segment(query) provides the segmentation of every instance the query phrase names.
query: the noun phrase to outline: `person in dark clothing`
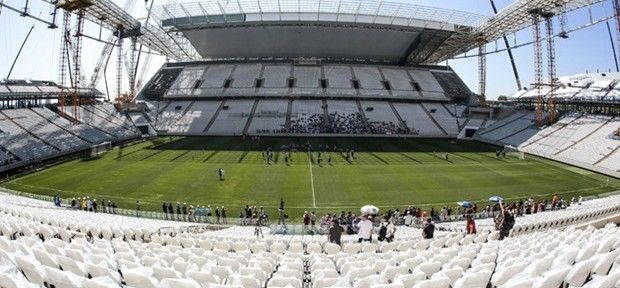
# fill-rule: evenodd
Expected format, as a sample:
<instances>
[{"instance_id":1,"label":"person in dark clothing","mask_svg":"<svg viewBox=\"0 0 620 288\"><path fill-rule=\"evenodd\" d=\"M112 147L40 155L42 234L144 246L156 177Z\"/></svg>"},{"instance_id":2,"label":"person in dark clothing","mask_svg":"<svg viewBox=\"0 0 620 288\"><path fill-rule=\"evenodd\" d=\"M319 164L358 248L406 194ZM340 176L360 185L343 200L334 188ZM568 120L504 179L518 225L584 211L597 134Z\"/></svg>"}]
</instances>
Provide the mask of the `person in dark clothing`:
<instances>
[{"instance_id":1,"label":"person in dark clothing","mask_svg":"<svg viewBox=\"0 0 620 288\"><path fill-rule=\"evenodd\" d=\"M220 208L218 207L217 206L215 210L216 220L216 224L220 224Z\"/></svg>"},{"instance_id":2,"label":"person in dark clothing","mask_svg":"<svg viewBox=\"0 0 620 288\"><path fill-rule=\"evenodd\" d=\"M187 221L187 205L188 204L184 203L182 209L183 216L183 220Z\"/></svg>"},{"instance_id":3,"label":"person in dark clothing","mask_svg":"<svg viewBox=\"0 0 620 288\"><path fill-rule=\"evenodd\" d=\"M280 200L279 208L280 210L284 210L284 201L282 197Z\"/></svg>"},{"instance_id":4,"label":"person in dark clothing","mask_svg":"<svg viewBox=\"0 0 620 288\"><path fill-rule=\"evenodd\" d=\"M94 212L95 212L96 214L98 205L96 199L94 199L92 203L93 211Z\"/></svg>"},{"instance_id":5,"label":"person in dark clothing","mask_svg":"<svg viewBox=\"0 0 620 288\"><path fill-rule=\"evenodd\" d=\"M174 215L174 210L173 206L171 202L169 202L168 205L168 212L170 215L170 219L173 219Z\"/></svg>"},{"instance_id":6,"label":"person in dark clothing","mask_svg":"<svg viewBox=\"0 0 620 288\"><path fill-rule=\"evenodd\" d=\"M330 243L334 243L338 245L341 245L341 236L344 231L343 227L339 225L338 220L334 219L332 222L328 232L328 240Z\"/></svg>"},{"instance_id":7,"label":"person in dark clothing","mask_svg":"<svg viewBox=\"0 0 620 288\"><path fill-rule=\"evenodd\" d=\"M227 217L226 213L227 211L224 206L222 206L221 211L221 216L223 220L223 223L226 224L227 224Z\"/></svg>"},{"instance_id":8,"label":"person in dark clothing","mask_svg":"<svg viewBox=\"0 0 620 288\"><path fill-rule=\"evenodd\" d=\"M433 239L434 232L435 230L435 226L432 222L432 220L431 218L427 218L427 222L424 228L423 227L423 231L422 235L424 239Z\"/></svg>"},{"instance_id":9,"label":"person in dark clothing","mask_svg":"<svg viewBox=\"0 0 620 288\"><path fill-rule=\"evenodd\" d=\"M163 202L162 206L162 210L164 214L165 219L167 220L168 218L168 207L166 203L167 202Z\"/></svg>"},{"instance_id":10,"label":"person in dark clothing","mask_svg":"<svg viewBox=\"0 0 620 288\"><path fill-rule=\"evenodd\" d=\"M500 207L501 217L501 221L499 224L499 239L500 241L509 236L510 232L510 231L513 227L515 223L515 221L514 217L510 211L504 206L501 200L499 201Z\"/></svg>"},{"instance_id":11,"label":"person in dark clothing","mask_svg":"<svg viewBox=\"0 0 620 288\"><path fill-rule=\"evenodd\" d=\"M177 219L178 221L180 216L181 218L180 214L181 216L181 209L180 202L177 202L176 209Z\"/></svg>"}]
</instances>

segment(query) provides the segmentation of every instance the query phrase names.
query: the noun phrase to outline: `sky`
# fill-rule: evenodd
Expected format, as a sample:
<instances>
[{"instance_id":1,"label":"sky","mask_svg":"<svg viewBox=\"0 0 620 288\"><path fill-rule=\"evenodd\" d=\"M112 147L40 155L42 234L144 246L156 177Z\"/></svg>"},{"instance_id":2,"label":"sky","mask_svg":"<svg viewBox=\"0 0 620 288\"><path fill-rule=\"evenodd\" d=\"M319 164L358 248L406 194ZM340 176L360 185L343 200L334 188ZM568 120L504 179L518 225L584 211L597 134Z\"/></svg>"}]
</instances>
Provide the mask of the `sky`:
<instances>
[{"instance_id":1,"label":"sky","mask_svg":"<svg viewBox=\"0 0 620 288\"><path fill-rule=\"evenodd\" d=\"M29 79L58 81L58 62L60 46L60 29L48 29L45 24L21 16L17 13L3 8L0 12L0 79L6 79L13 61L30 27L35 25L30 38L26 43L11 75L10 79ZM605 22L570 34L569 39L556 39L557 69L557 76L566 76L588 72L603 72L615 70L613 53ZM487 98L494 99L501 95L512 95L518 90L506 51L487 56ZM401 2L460 10L490 16L493 12L488 0L399 0ZM478 92L478 57L464 59L454 59L447 62L474 92ZM594 20L612 15L612 5L610 0L606 0L589 11L585 9L570 13L568 19L568 29L588 24L591 13ZM521 80L524 86L534 82L534 66L533 47L529 45L513 50ZM84 38L82 65L85 77L88 82L104 44ZM49 5L41 0L30 0L30 14L49 20ZM145 83L162 66L166 59L160 56L152 56L144 79ZM115 95L115 64L116 52L109 63L106 75L110 94ZM529 28L508 37L511 44L532 41L532 29ZM108 39L109 31L101 31L97 25L87 22L85 26L85 34L104 39ZM130 13L137 18L145 18L147 13L145 2L141 0L135 0L135 4ZM6 5L22 8L27 0L3 0ZM507 6L513 1L505 0L495 0L499 10ZM103 77L97 87L102 93L107 91ZM496 49L495 43L490 43L487 47L488 52ZM171 0L153 0L157 6ZM610 20L614 40L616 23ZM121 6L128 0L111 0ZM499 49L504 49L503 40L497 43ZM125 47L129 47L129 42L125 41ZM559 28L557 20L554 27Z\"/></svg>"}]
</instances>

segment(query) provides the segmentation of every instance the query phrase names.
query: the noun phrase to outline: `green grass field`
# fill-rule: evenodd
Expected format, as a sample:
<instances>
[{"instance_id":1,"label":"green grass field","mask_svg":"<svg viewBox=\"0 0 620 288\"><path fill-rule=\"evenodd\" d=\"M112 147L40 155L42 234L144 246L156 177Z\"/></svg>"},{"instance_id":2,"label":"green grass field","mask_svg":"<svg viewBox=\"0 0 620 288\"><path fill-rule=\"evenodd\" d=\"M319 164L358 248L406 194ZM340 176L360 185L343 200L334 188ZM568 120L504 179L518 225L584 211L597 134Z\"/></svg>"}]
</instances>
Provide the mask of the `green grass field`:
<instances>
[{"instance_id":1,"label":"green grass field","mask_svg":"<svg viewBox=\"0 0 620 288\"><path fill-rule=\"evenodd\" d=\"M514 199L529 197L546 198L557 192L567 198L579 195L593 195L620 189L620 180L551 161L527 157L524 161L515 157L495 158L495 147L475 142L453 142L446 140L408 139L314 138L265 138L254 140L229 137L162 137L117 148L98 159L79 159L70 161L2 183L4 187L27 192L51 195L58 194L65 198L87 195L99 199L111 199L126 208L134 208L137 199L143 203L143 209L159 211L163 201L185 202L197 205L226 206L234 218L245 204L264 206L274 218L280 197L284 197L289 215L298 217L305 209L320 212L357 211L361 205L372 204L384 208L402 208L409 205L436 207L462 200L474 201L484 206L489 196L498 195ZM325 155L321 167L315 162L317 153L295 152L290 166L285 165L283 154L278 152L283 144L297 143L302 144L308 141L315 147L325 144L354 149L356 158L351 164L338 153L331 153L333 165L327 165ZM268 166L263 160L262 152L268 147L274 147L276 163ZM226 169L226 181L218 181L217 168Z\"/></svg>"}]
</instances>

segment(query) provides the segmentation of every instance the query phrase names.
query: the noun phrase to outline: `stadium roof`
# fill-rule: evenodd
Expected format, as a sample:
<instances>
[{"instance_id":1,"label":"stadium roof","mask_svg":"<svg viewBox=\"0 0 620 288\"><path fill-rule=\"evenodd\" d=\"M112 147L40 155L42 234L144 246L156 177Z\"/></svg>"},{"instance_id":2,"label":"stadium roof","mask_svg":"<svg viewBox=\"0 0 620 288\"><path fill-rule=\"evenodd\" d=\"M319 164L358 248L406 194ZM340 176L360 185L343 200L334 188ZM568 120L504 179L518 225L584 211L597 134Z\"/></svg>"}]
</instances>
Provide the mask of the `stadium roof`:
<instances>
[{"instance_id":1,"label":"stadium roof","mask_svg":"<svg viewBox=\"0 0 620 288\"><path fill-rule=\"evenodd\" d=\"M517 0L493 17L448 9L394 2L362 0L192 0L176 0L153 8L153 15L170 35L186 39L200 56L206 59L307 58L358 60L385 62L397 62L401 64L435 64L476 48L482 39L487 43L529 27L533 21L530 11L537 10L556 15L598 3L604 0Z\"/></svg>"},{"instance_id":2,"label":"stadium roof","mask_svg":"<svg viewBox=\"0 0 620 288\"><path fill-rule=\"evenodd\" d=\"M183 33L203 58L215 59L262 58L292 58L313 57L327 59L351 59L387 62L404 62L421 63L426 62L433 51L457 31L470 30L486 18L481 15L461 11L400 3L362 0L240 0L232 1L220 0L216 1L182 1L154 7L153 14L164 26Z\"/></svg>"}]
</instances>

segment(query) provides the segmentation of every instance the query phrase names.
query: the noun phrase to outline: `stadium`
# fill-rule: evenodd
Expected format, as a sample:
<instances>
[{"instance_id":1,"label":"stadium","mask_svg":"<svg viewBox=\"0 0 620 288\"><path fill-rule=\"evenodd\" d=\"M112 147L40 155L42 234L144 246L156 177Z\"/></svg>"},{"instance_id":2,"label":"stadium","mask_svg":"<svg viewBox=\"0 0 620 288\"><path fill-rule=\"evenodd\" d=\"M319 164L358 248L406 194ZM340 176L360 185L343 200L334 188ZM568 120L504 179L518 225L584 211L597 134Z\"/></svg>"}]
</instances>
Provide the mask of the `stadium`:
<instances>
[{"instance_id":1,"label":"stadium","mask_svg":"<svg viewBox=\"0 0 620 288\"><path fill-rule=\"evenodd\" d=\"M399 287L620 287L620 74L616 49L620 49L620 0L509 1L488 15L459 10L462 4L429 6L418 3L365 0L194 0L172 1L129 1L70 0L62 1L0 1L0 23L43 23L61 47L37 55L28 52L33 25L5 68L9 73L0 86L0 287L242 287L246 288ZM562 41L606 23L612 50L605 63L615 62L615 69L558 76L557 61L567 54ZM497 78L515 79L517 86L509 96L490 97ZM533 81L522 86L517 63L526 62ZM47 53L53 53L53 68L46 70ZM33 80L30 75L52 75L57 78ZM465 72L459 61L475 61ZM2 33L15 31L5 24ZM577 53L574 59L593 57Z\"/></svg>"}]
</instances>

